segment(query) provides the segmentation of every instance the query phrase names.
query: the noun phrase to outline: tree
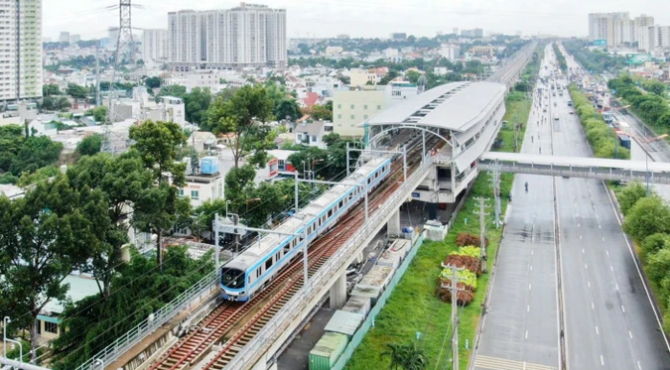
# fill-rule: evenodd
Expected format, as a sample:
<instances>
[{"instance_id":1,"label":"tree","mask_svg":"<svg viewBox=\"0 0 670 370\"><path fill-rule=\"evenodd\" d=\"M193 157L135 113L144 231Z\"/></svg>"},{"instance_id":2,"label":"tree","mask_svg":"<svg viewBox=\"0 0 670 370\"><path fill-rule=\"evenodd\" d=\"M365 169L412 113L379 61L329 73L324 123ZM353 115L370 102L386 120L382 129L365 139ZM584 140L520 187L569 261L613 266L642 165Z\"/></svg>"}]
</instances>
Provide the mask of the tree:
<instances>
[{"instance_id":1,"label":"tree","mask_svg":"<svg viewBox=\"0 0 670 370\"><path fill-rule=\"evenodd\" d=\"M644 89L648 91L661 97L665 97L667 87L663 82L656 80L652 80L648 81L645 81L643 85Z\"/></svg>"},{"instance_id":2,"label":"tree","mask_svg":"<svg viewBox=\"0 0 670 370\"><path fill-rule=\"evenodd\" d=\"M46 136L31 136L23 142L20 149L11 163L10 171L15 175L20 175L23 171L32 172L42 167L55 164L58 160L63 147L61 143L55 142Z\"/></svg>"},{"instance_id":3,"label":"tree","mask_svg":"<svg viewBox=\"0 0 670 370\"><path fill-rule=\"evenodd\" d=\"M157 77L150 77L145 80L145 85L149 88L153 89L161 87L162 83L163 85L163 80L161 77L155 76Z\"/></svg>"},{"instance_id":4,"label":"tree","mask_svg":"<svg viewBox=\"0 0 670 370\"><path fill-rule=\"evenodd\" d=\"M623 189L621 193L618 197L618 201L622 212L626 216L628 212L637 202L639 200L646 197L646 190L645 186L638 182L632 182Z\"/></svg>"},{"instance_id":5,"label":"tree","mask_svg":"<svg viewBox=\"0 0 670 370\"><path fill-rule=\"evenodd\" d=\"M642 241L648 236L657 233L670 233L670 209L661 198L655 195L638 200L634 206L629 211L624 223L624 230L634 239L638 241Z\"/></svg>"},{"instance_id":6,"label":"tree","mask_svg":"<svg viewBox=\"0 0 670 370\"><path fill-rule=\"evenodd\" d=\"M55 102L55 109L61 111L65 111L70 108L72 107L72 105L68 99L66 97L62 96Z\"/></svg>"},{"instance_id":7,"label":"tree","mask_svg":"<svg viewBox=\"0 0 670 370\"><path fill-rule=\"evenodd\" d=\"M309 113L314 120L319 120L332 121L333 117L332 103L329 110L328 105L321 105L315 104L317 105L312 106Z\"/></svg>"},{"instance_id":8,"label":"tree","mask_svg":"<svg viewBox=\"0 0 670 370\"><path fill-rule=\"evenodd\" d=\"M147 121L139 126L130 127L129 139L136 141L132 148L139 152L146 168L152 171L154 180L159 186L151 186L140 193L136 201L132 223L142 230L146 230L156 234L157 238L156 243L158 264L162 266L163 252L161 248L161 242L163 233L177 226L185 226L190 220L190 205L187 199L180 198L178 194L178 188L185 186L185 163L176 163L179 146L184 144L185 137L178 124L168 122L159 122ZM167 181L165 173L169 173L171 181Z\"/></svg>"},{"instance_id":9,"label":"tree","mask_svg":"<svg viewBox=\"0 0 670 370\"><path fill-rule=\"evenodd\" d=\"M659 117L656 123L658 125L664 126L666 127L670 127L670 112L666 113L665 113Z\"/></svg>"},{"instance_id":10,"label":"tree","mask_svg":"<svg viewBox=\"0 0 670 370\"><path fill-rule=\"evenodd\" d=\"M98 134L94 134L84 138L77 146L76 151L80 156L87 155L94 155L100 152L102 143L102 136Z\"/></svg>"},{"instance_id":11,"label":"tree","mask_svg":"<svg viewBox=\"0 0 670 370\"><path fill-rule=\"evenodd\" d=\"M203 89L196 87L189 93L184 96L185 112L186 120L191 123L199 125L207 121L207 112L212 100L212 96L208 87Z\"/></svg>"},{"instance_id":12,"label":"tree","mask_svg":"<svg viewBox=\"0 0 670 370\"><path fill-rule=\"evenodd\" d=\"M75 99L84 99L88 96L88 92L86 88L77 84L69 83L66 91L68 95Z\"/></svg>"},{"instance_id":13,"label":"tree","mask_svg":"<svg viewBox=\"0 0 670 370\"><path fill-rule=\"evenodd\" d=\"M289 99L285 98L274 102L275 106L273 114L279 120L287 118L293 121L298 120L301 116L300 108L297 103L295 99Z\"/></svg>"},{"instance_id":14,"label":"tree","mask_svg":"<svg viewBox=\"0 0 670 370\"><path fill-rule=\"evenodd\" d=\"M646 270L648 274L650 279L655 282L659 282L668 276L668 271L670 271L670 248L665 247L650 254L647 259L647 268Z\"/></svg>"},{"instance_id":15,"label":"tree","mask_svg":"<svg viewBox=\"0 0 670 370\"><path fill-rule=\"evenodd\" d=\"M386 85L391 81L400 76L400 75L397 71L393 70L389 71L385 76L383 76L379 84L380 85Z\"/></svg>"},{"instance_id":16,"label":"tree","mask_svg":"<svg viewBox=\"0 0 670 370\"><path fill-rule=\"evenodd\" d=\"M44 97L48 97L54 95L61 95L61 92L58 85L56 84L47 84L43 85L43 95Z\"/></svg>"},{"instance_id":17,"label":"tree","mask_svg":"<svg viewBox=\"0 0 670 370\"><path fill-rule=\"evenodd\" d=\"M244 156L244 151L252 148L256 149L257 154L262 154L267 143L272 128L265 124L272 119L272 111L275 103L268 97L266 89L259 85L250 86L248 85L236 91L232 98L228 100L218 97L210 107L208 118L215 134L234 134L234 141L231 147L235 168L239 167L240 159Z\"/></svg>"},{"instance_id":18,"label":"tree","mask_svg":"<svg viewBox=\"0 0 670 370\"><path fill-rule=\"evenodd\" d=\"M186 87L181 85L166 85L161 87L159 94L156 97L156 102L158 102L161 100L159 98L163 96L172 96L182 98L184 98L186 94Z\"/></svg>"},{"instance_id":19,"label":"tree","mask_svg":"<svg viewBox=\"0 0 670 370\"><path fill-rule=\"evenodd\" d=\"M649 236L645 238L641 244L642 250L644 252L644 256L647 258L660 250L670 246L670 235L661 233L657 233Z\"/></svg>"},{"instance_id":20,"label":"tree","mask_svg":"<svg viewBox=\"0 0 670 370\"><path fill-rule=\"evenodd\" d=\"M93 117L96 122L105 122L107 117L107 107L103 105L102 105L87 111L86 114L88 115L92 115Z\"/></svg>"},{"instance_id":21,"label":"tree","mask_svg":"<svg viewBox=\"0 0 670 370\"><path fill-rule=\"evenodd\" d=\"M418 72L413 70L409 70L411 71L406 72L405 77L408 81L414 84L416 84L421 76L421 73Z\"/></svg>"},{"instance_id":22,"label":"tree","mask_svg":"<svg viewBox=\"0 0 670 370\"><path fill-rule=\"evenodd\" d=\"M61 175L51 183L41 182L29 191L24 198L12 201L5 197L0 197L0 262L0 274L4 277L0 294L5 304L0 309L2 315L13 313L18 328L29 328L32 349L37 349L37 316L48 303L54 299L63 300L68 289L68 285L62 283L72 270L84 265L89 257L87 244L84 236L88 235L90 225L80 207L78 194L69 186L67 179ZM16 312L27 312L30 314L16 317ZM32 361L37 356L33 352Z\"/></svg>"}]
</instances>

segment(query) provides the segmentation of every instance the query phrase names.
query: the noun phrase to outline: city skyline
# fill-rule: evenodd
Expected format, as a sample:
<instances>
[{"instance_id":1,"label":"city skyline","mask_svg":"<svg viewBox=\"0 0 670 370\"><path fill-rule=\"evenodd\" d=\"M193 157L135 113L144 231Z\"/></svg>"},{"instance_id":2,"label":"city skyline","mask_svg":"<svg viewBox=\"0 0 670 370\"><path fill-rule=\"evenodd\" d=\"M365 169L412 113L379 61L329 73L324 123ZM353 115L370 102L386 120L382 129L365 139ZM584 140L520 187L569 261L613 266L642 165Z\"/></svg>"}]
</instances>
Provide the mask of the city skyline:
<instances>
[{"instance_id":1,"label":"city skyline","mask_svg":"<svg viewBox=\"0 0 670 370\"><path fill-rule=\"evenodd\" d=\"M504 2L485 0L472 3L461 0L452 1L448 6L436 0L425 1L425 5L418 5L407 0L372 1L364 2L322 0L306 2L297 0L266 0L258 3L274 8L285 8L288 13L288 37L334 37L338 34L346 33L353 37L387 37L392 32L404 32L418 36L435 36L437 32L450 33L453 28L484 28L486 32L500 32L514 35L518 30L525 34L551 34L584 37L588 35L588 13L627 11L633 14L649 14L655 16L657 24L670 24L670 3L651 0L641 0L633 4L615 4L601 0L579 1L575 0L563 1L546 2L537 2L530 0L515 0ZM115 4L114 0L95 1L69 0L66 6L56 0L44 0L44 37L56 40L60 32L81 33L84 39L100 38L105 37L108 27L118 25L118 11L102 10ZM174 0L160 1L137 1L143 8L133 10L133 25L138 28L167 28L168 13L185 9L196 10L226 9L238 6L240 1L222 1L204 0L185 7L182 2Z\"/></svg>"}]
</instances>

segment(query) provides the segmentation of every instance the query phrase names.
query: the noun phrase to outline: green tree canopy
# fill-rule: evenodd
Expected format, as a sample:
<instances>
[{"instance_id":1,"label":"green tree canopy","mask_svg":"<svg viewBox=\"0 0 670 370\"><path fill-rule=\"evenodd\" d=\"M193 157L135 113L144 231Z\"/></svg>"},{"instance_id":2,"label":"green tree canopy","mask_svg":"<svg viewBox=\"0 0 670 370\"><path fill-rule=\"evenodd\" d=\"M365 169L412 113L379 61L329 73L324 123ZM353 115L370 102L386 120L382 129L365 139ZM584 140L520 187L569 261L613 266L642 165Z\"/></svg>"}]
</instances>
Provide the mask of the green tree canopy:
<instances>
[{"instance_id":1,"label":"green tree canopy","mask_svg":"<svg viewBox=\"0 0 670 370\"><path fill-rule=\"evenodd\" d=\"M85 138L77 145L76 152L80 155L94 155L100 152L102 143L102 136L98 134L94 134Z\"/></svg>"},{"instance_id":2,"label":"green tree canopy","mask_svg":"<svg viewBox=\"0 0 670 370\"><path fill-rule=\"evenodd\" d=\"M644 198L637 201L633 207L629 210L624 223L624 230L634 239L638 241L644 240L647 236L658 233L670 233L670 209L660 197L654 196Z\"/></svg>"},{"instance_id":3,"label":"green tree canopy","mask_svg":"<svg viewBox=\"0 0 670 370\"><path fill-rule=\"evenodd\" d=\"M75 99L85 99L88 95L88 91L85 87L76 84L70 83L68 86L66 91L68 95Z\"/></svg>"},{"instance_id":4,"label":"green tree canopy","mask_svg":"<svg viewBox=\"0 0 670 370\"><path fill-rule=\"evenodd\" d=\"M645 197L646 197L646 190L645 186L638 182L632 182L625 187L618 196L618 200L621 210L624 215L627 215L628 211L637 203L637 201Z\"/></svg>"}]
</instances>

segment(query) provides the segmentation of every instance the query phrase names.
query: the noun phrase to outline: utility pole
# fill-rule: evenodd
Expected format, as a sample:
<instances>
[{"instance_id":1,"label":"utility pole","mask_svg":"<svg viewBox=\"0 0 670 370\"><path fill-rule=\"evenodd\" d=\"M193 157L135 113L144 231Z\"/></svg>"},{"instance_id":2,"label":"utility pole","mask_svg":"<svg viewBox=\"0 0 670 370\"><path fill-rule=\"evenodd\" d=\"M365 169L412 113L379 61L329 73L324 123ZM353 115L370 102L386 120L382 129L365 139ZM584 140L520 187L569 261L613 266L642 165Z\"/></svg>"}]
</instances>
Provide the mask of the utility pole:
<instances>
[{"instance_id":1,"label":"utility pole","mask_svg":"<svg viewBox=\"0 0 670 370\"><path fill-rule=\"evenodd\" d=\"M485 216L488 215L485 211L486 205L486 199L480 197L475 199L479 204L479 210L478 214L480 217L480 240L481 238L480 247L481 252L480 256L481 264L481 269L483 273L487 273L487 264L486 241L486 221Z\"/></svg>"},{"instance_id":2,"label":"utility pole","mask_svg":"<svg viewBox=\"0 0 670 370\"><path fill-rule=\"evenodd\" d=\"M459 369L459 350L458 327L458 317L457 313L458 307L458 299L457 295L459 291L463 291L465 288L458 288L458 278L457 273L460 269L455 266L449 266L452 272L450 289L451 297L451 303L452 307L451 312L451 321L453 330L452 343L452 369L457 370Z\"/></svg>"},{"instance_id":3,"label":"utility pole","mask_svg":"<svg viewBox=\"0 0 670 370\"><path fill-rule=\"evenodd\" d=\"M492 180L491 178L492 183L491 185L493 189L493 194L495 202L495 209L494 207L495 215L495 220L496 228L499 228L502 223L500 219L501 215L501 196L500 191L501 177L500 179L501 173L496 167L492 172Z\"/></svg>"}]
</instances>

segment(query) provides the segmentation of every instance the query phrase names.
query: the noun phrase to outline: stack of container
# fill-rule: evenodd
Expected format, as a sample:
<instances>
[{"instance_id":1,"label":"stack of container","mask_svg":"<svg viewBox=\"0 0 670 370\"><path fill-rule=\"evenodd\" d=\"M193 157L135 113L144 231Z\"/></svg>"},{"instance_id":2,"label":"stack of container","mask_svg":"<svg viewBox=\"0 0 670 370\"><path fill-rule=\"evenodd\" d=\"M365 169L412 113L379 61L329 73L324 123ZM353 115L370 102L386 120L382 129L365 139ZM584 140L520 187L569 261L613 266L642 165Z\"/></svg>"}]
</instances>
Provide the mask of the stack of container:
<instances>
[{"instance_id":1,"label":"stack of container","mask_svg":"<svg viewBox=\"0 0 670 370\"><path fill-rule=\"evenodd\" d=\"M356 296L349 297L350 298L342 309L342 311L357 313L366 316L369 312L371 308L370 299L366 297Z\"/></svg>"},{"instance_id":2,"label":"stack of container","mask_svg":"<svg viewBox=\"0 0 670 370\"><path fill-rule=\"evenodd\" d=\"M325 327L325 331L328 332L338 333L346 335L349 339L352 337L365 318L363 314L344 311L342 310L336 311L331 319Z\"/></svg>"},{"instance_id":3,"label":"stack of container","mask_svg":"<svg viewBox=\"0 0 670 370\"><path fill-rule=\"evenodd\" d=\"M409 240L401 239L396 239L387 250L382 253L378 260L377 264L381 266L385 266L393 268L395 271L402 262L408 253L411 247L411 243Z\"/></svg>"}]
</instances>

